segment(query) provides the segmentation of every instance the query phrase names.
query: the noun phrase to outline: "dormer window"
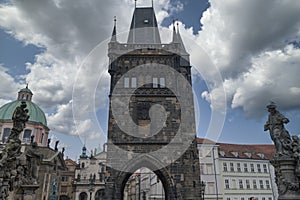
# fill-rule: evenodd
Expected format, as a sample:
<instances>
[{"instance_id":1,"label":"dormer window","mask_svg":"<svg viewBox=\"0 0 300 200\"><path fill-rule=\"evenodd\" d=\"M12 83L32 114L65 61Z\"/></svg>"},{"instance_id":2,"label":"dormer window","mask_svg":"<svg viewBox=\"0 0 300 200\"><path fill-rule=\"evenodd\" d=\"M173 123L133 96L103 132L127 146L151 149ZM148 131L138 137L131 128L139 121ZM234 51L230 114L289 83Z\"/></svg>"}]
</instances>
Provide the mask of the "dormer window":
<instances>
[{"instance_id":1,"label":"dormer window","mask_svg":"<svg viewBox=\"0 0 300 200\"><path fill-rule=\"evenodd\" d=\"M265 154L261 153L256 154L262 159L264 159L264 155Z\"/></svg>"},{"instance_id":2,"label":"dormer window","mask_svg":"<svg viewBox=\"0 0 300 200\"><path fill-rule=\"evenodd\" d=\"M225 152L223 151L221 151L219 152L222 157L226 156L225 155Z\"/></svg>"},{"instance_id":3,"label":"dormer window","mask_svg":"<svg viewBox=\"0 0 300 200\"><path fill-rule=\"evenodd\" d=\"M234 157L238 157L238 152L231 152L231 153Z\"/></svg>"},{"instance_id":4,"label":"dormer window","mask_svg":"<svg viewBox=\"0 0 300 200\"><path fill-rule=\"evenodd\" d=\"M145 19L144 22L144 24L149 24L149 20L147 19Z\"/></svg>"},{"instance_id":5,"label":"dormer window","mask_svg":"<svg viewBox=\"0 0 300 200\"><path fill-rule=\"evenodd\" d=\"M252 154L253 153L247 152L243 153L249 158L251 158Z\"/></svg>"}]
</instances>

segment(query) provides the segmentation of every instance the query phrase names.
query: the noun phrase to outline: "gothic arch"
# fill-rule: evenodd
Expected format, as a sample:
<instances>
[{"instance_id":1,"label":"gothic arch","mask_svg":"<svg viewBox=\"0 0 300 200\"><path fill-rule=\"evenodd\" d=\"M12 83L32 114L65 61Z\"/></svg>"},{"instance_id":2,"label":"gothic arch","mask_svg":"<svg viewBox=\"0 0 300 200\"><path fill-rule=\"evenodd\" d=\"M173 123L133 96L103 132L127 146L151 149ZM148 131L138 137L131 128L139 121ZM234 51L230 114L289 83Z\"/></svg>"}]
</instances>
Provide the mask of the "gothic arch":
<instances>
[{"instance_id":1,"label":"gothic arch","mask_svg":"<svg viewBox=\"0 0 300 200\"><path fill-rule=\"evenodd\" d=\"M164 167L163 166L161 162L149 155L143 154L145 155L142 155L138 156L125 166L124 165L123 170L118 173L118 180L115 181L117 192L116 190L116 194L120 194L121 199L123 199L123 195L126 183L131 175L133 174L133 172L143 167L145 167L153 171L161 181L164 189L165 191L165 199L167 200L176 199L175 195L176 196L181 196L177 194L180 191L175 191L175 187L173 183L172 177L169 174L168 170Z\"/></svg>"}]
</instances>

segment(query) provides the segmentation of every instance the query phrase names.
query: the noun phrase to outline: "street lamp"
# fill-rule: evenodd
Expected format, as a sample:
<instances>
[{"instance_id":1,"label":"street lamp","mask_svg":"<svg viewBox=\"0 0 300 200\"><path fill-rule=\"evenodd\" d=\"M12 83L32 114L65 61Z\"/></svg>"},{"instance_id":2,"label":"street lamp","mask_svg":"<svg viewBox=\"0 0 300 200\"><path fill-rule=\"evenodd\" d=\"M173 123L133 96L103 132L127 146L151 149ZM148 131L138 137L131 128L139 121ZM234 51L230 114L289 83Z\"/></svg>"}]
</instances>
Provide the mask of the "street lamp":
<instances>
[{"instance_id":1,"label":"street lamp","mask_svg":"<svg viewBox=\"0 0 300 200\"><path fill-rule=\"evenodd\" d=\"M92 200L92 193L94 190L94 181L95 181L93 177L92 176L91 174L90 176L89 190L90 196L90 200Z\"/></svg>"},{"instance_id":2,"label":"street lamp","mask_svg":"<svg viewBox=\"0 0 300 200\"><path fill-rule=\"evenodd\" d=\"M202 182L201 180L200 188L201 194L201 199L204 200L205 189L206 185L203 180Z\"/></svg>"}]
</instances>

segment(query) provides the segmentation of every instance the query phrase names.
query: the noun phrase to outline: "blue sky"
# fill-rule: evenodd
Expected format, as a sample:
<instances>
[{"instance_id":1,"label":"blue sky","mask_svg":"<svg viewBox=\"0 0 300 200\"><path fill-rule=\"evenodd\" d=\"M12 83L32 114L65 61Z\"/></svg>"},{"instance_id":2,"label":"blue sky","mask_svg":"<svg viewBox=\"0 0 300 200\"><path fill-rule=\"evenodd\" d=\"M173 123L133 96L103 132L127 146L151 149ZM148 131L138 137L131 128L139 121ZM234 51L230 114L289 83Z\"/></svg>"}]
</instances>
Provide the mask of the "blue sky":
<instances>
[{"instance_id":1,"label":"blue sky","mask_svg":"<svg viewBox=\"0 0 300 200\"><path fill-rule=\"evenodd\" d=\"M300 102L300 81L298 77L300 70L300 55L299 44L300 28L299 2L284 0L285 5L280 1L266 0L262 3L258 0L248 2L242 1L192 0L154 1L157 18L164 31L172 29L172 19L178 19L180 32L186 45L190 47L190 52L193 64L206 70L208 79L217 76L212 69L212 64L222 76L222 82L204 82L202 75L194 76L193 85L200 111L198 136L228 143L271 143L268 133L263 131L263 125L266 121L267 113L265 106L271 101L276 101L280 111L291 120L287 127L292 135L300 134ZM113 25L113 16L117 16L117 28L119 33L128 31L134 6L133 1L125 0L106 3L90 0L84 3L80 1L73 2L56 0L48 1L39 1L31 0L26 2L12 1L0 1L0 75L2 83L0 87L0 103L3 104L16 98L17 91L28 83L34 94L33 100L46 111L53 139L59 139L66 148L66 154L76 159L85 140L89 149L97 147L106 139L102 136L107 130L107 99L109 78L105 61L97 57L102 64L97 72L101 77L92 77L96 70L84 71L76 78L88 58L93 57L90 53L92 49L101 52L96 46L106 48L104 41L109 39ZM227 108L225 122L220 136L215 138L206 135L212 109L218 111L223 102ZM74 99L74 83L87 99L81 101ZM96 102L92 102L93 94L83 89L94 85L97 80L97 91L94 95ZM137 6L150 6L152 1L140 0ZM93 110L97 115L96 119L100 125L100 129L93 125ZM197 56L200 47L208 56L201 61L201 56ZM73 111L82 115L76 118L78 127L74 126ZM226 92L226 103L220 98L222 87ZM82 114L74 104L82 109ZM207 83L212 87L208 91Z\"/></svg>"}]
</instances>

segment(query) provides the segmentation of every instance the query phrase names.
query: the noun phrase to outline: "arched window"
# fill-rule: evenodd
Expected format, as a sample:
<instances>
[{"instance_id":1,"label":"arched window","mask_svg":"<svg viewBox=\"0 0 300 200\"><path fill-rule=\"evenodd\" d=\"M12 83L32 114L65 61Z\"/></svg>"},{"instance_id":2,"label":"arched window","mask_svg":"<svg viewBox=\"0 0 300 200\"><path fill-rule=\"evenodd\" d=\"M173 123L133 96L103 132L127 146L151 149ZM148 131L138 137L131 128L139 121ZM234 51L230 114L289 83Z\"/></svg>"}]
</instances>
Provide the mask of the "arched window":
<instances>
[{"instance_id":1,"label":"arched window","mask_svg":"<svg viewBox=\"0 0 300 200\"><path fill-rule=\"evenodd\" d=\"M28 129L27 128L24 132L23 136L23 140L26 142L30 142L31 133L32 131Z\"/></svg>"},{"instance_id":2,"label":"arched window","mask_svg":"<svg viewBox=\"0 0 300 200\"><path fill-rule=\"evenodd\" d=\"M101 189L97 191L95 195L95 200L103 200L104 199L105 191L104 189Z\"/></svg>"},{"instance_id":3,"label":"arched window","mask_svg":"<svg viewBox=\"0 0 300 200\"><path fill-rule=\"evenodd\" d=\"M81 192L79 195L79 200L87 200L88 195L87 194L86 192Z\"/></svg>"},{"instance_id":4,"label":"arched window","mask_svg":"<svg viewBox=\"0 0 300 200\"><path fill-rule=\"evenodd\" d=\"M5 143L7 140L10 134L11 129L9 128L4 128L2 139L2 143Z\"/></svg>"}]
</instances>

